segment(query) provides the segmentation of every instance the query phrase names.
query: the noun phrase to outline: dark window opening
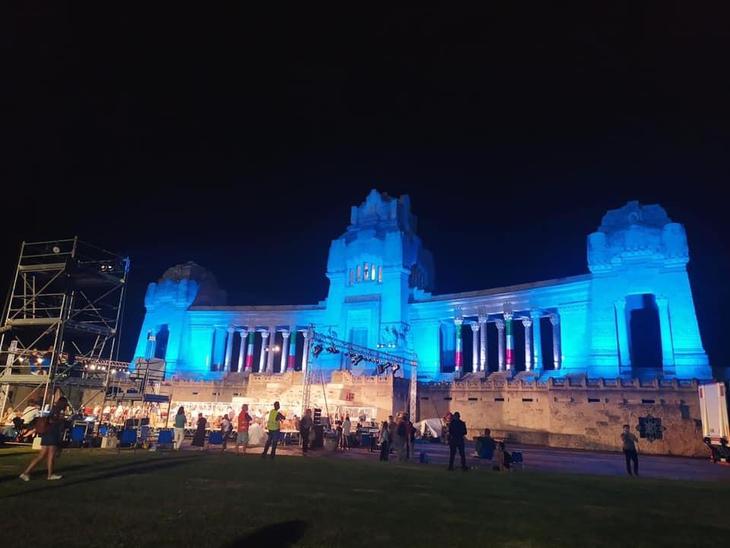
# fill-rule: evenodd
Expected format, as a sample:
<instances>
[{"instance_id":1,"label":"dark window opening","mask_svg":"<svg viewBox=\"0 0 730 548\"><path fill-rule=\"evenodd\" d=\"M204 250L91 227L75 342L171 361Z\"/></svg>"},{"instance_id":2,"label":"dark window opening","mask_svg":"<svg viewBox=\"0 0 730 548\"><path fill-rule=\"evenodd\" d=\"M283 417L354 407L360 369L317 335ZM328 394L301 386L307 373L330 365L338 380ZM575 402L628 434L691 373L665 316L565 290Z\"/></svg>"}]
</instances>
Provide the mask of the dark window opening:
<instances>
[{"instance_id":1,"label":"dark window opening","mask_svg":"<svg viewBox=\"0 0 730 548\"><path fill-rule=\"evenodd\" d=\"M542 353L541 357L543 369L546 370L550 370L554 369L553 346L553 327L549 317L540 317L540 323L541 339L542 343L541 347Z\"/></svg>"},{"instance_id":2,"label":"dark window opening","mask_svg":"<svg viewBox=\"0 0 730 548\"><path fill-rule=\"evenodd\" d=\"M155 336L155 347L154 358L165 359L168 344L169 336L169 330L167 324L163 324L158 331Z\"/></svg>"},{"instance_id":3,"label":"dark window opening","mask_svg":"<svg viewBox=\"0 0 730 548\"><path fill-rule=\"evenodd\" d=\"M627 307L629 315L629 343L632 368L661 368L662 364L661 334L660 330L658 310L654 296L650 294L627 296Z\"/></svg>"}]
</instances>

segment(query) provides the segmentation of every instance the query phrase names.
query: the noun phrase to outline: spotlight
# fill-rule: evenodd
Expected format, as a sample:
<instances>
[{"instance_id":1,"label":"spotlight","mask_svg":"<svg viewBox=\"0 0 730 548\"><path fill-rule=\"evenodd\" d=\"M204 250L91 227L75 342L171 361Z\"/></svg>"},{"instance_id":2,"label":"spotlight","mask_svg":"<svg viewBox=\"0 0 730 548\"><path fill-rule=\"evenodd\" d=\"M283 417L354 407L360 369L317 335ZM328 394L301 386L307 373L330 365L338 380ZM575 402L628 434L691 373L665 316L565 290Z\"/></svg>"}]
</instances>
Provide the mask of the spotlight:
<instances>
[{"instance_id":1,"label":"spotlight","mask_svg":"<svg viewBox=\"0 0 730 548\"><path fill-rule=\"evenodd\" d=\"M55 254L59 254L61 251L60 247L56 246L53 246L52 251Z\"/></svg>"},{"instance_id":2,"label":"spotlight","mask_svg":"<svg viewBox=\"0 0 730 548\"><path fill-rule=\"evenodd\" d=\"M384 367L379 363L377 363L376 368L377 375L378 374L382 374L384 371Z\"/></svg>"},{"instance_id":3,"label":"spotlight","mask_svg":"<svg viewBox=\"0 0 730 548\"><path fill-rule=\"evenodd\" d=\"M314 357L316 358L320 355L323 350L323 348L321 344L318 344L314 346L312 352Z\"/></svg>"},{"instance_id":4,"label":"spotlight","mask_svg":"<svg viewBox=\"0 0 730 548\"><path fill-rule=\"evenodd\" d=\"M332 344L326 349L328 353L333 353L331 354L339 353L339 350L333 345L335 344Z\"/></svg>"},{"instance_id":5,"label":"spotlight","mask_svg":"<svg viewBox=\"0 0 730 548\"><path fill-rule=\"evenodd\" d=\"M361 355L351 355L351 362L353 366L356 366L365 358Z\"/></svg>"},{"instance_id":6,"label":"spotlight","mask_svg":"<svg viewBox=\"0 0 730 548\"><path fill-rule=\"evenodd\" d=\"M396 364L392 366L392 371L394 375L400 368L400 365Z\"/></svg>"}]
</instances>

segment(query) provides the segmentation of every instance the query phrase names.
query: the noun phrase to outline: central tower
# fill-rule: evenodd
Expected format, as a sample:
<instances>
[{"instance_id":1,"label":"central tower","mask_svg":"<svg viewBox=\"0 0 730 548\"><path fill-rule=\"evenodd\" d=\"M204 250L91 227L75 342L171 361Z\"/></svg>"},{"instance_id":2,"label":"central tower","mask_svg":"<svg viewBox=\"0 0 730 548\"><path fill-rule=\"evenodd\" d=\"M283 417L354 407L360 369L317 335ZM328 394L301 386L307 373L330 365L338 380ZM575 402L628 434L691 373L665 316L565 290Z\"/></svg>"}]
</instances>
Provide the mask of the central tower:
<instances>
[{"instance_id":1,"label":"central tower","mask_svg":"<svg viewBox=\"0 0 730 548\"><path fill-rule=\"evenodd\" d=\"M432 256L423 246L416 232L416 218L411 212L408 195L395 198L373 189L362 204L351 208L350 224L345 233L331 242L326 273L330 283L326 306L325 331L331 329L335 336L356 344L373 348L381 346L402 351L408 349L408 333L410 329L408 317L408 302L415 296L422 296L432 289L434 276Z\"/></svg>"}]
</instances>

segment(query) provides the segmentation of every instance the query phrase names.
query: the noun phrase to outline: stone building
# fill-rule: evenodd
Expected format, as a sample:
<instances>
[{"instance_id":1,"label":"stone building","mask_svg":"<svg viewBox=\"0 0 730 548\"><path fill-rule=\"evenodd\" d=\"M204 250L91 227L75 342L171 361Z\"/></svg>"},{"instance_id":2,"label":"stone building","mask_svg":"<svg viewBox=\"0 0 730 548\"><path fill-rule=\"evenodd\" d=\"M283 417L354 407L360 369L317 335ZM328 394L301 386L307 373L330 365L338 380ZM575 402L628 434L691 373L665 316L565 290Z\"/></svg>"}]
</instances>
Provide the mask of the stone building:
<instances>
[{"instance_id":1,"label":"stone building","mask_svg":"<svg viewBox=\"0 0 730 548\"><path fill-rule=\"evenodd\" d=\"M320 390L337 409L368 409L377 420L404 406L408 393L405 379L379 378L372 363L353 364L341 354L322 353L313 361L307 336L310 328L358 346L384 350L417 361L419 418L438 416L459 408L473 432L488 426L521 440L571 447L616 448L621 423L637 424L640 417L660 418L662 438L651 444L652 452L696 454L702 450L696 423L699 418L696 383L711 379L712 373L701 340L686 267L690 256L683 225L672 221L662 207L632 202L606 213L598 229L587 237L587 273L566 278L463 293L434 295L434 260L418 235L408 196L396 198L372 190L363 203L352 207L348 229L331 243L326 273L330 287L325 299L309 305L275 306L226 305L226 296L210 272L193 263L173 267L148 288L145 300L146 312L134 358L157 357L166 360L168 380L177 397L194 385L185 397L216 398L282 399L301 406L302 369L316 368L326 386Z\"/></svg>"}]
</instances>

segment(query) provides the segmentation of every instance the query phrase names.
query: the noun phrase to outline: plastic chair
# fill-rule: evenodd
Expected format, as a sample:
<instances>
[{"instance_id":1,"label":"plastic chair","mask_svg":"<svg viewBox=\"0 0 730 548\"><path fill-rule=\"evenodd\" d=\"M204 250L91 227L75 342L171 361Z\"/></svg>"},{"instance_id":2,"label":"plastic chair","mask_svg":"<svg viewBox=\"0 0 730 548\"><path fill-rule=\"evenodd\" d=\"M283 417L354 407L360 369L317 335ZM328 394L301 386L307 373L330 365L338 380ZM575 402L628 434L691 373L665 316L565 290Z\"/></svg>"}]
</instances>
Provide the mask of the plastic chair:
<instances>
[{"instance_id":1,"label":"plastic chair","mask_svg":"<svg viewBox=\"0 0 730 548\"><path fill-rule=\"evenodd\" d=\"M86 427L81 425L77 425L72 428L71 433L71 442L72 446L77 447L81 447L84 441L86 432Z\"/></svg>"},{"instance_id":2,"label":"plastic chair","mask_svg":"<svg viewBox=\"0 0 730 548\"><path fill-rule=\"evenodd\" d=\"M223 437L220 431L211 431L209 435L209 437L208 441L209 445L222 445L223 443Z\"/></svg>"},{"instance_id":3,"label":"plastic chair","mask_svg":"<svg viewBox=\"0 0 730 548\"><path fill-rule=\"evenodd\" d=\"M120 443L120 447L125 446L129 447L136 446L137 438L137 429L126 429L121 432Z\"/></svg>"}]
</instances>

